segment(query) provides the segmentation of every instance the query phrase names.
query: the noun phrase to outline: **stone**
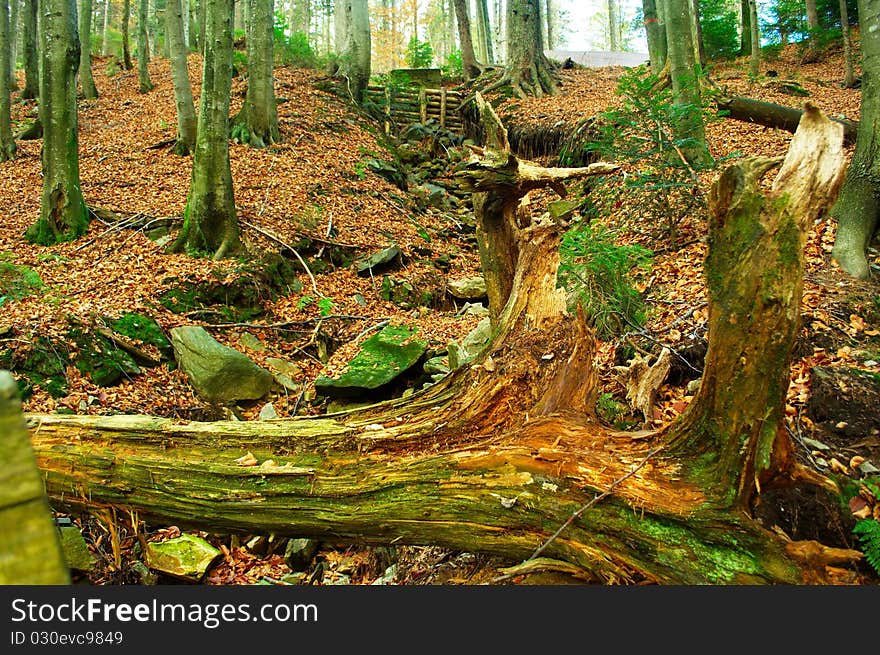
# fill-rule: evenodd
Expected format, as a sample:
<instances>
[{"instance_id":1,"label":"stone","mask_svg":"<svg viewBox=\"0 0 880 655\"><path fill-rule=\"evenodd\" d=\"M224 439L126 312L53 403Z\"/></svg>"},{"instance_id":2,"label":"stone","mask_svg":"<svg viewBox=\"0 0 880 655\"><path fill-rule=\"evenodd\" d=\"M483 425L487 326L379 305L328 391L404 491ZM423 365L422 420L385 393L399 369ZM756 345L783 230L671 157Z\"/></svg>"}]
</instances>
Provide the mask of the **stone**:
<instances>
[{"instance_id":1,"label":"stone","mask_svg":"<svg viewBox=\"0 0 880 655\"><path fill-rule=\"evenodd\" d=\"M373 397L382 394L392 383L411 369L422 359L427 347L427 342L415 338L417 330L402 326L389 326L364 341L355 357L349 362L346 370L339 377L332 378L322 375L317 378L314 385L317 394L334 398L346 398Z\"/></svg>"},{"instance_id":2,"label":"stone","mask_svg":"<svg viewBox=\"0 0 880 655\"><path fill-rule=\"evenodd\" d=\"M428 359L423 366L423 370L427 375L442 374L444 375L450 372L448 364L448 360L446 356L439 356Z\"/></svg>"},{"instance_id":3,"label":"stone","mask_svg":"<svg viewBox=\"0 0 880 655\"><path fill-rule=\"evenodd\" d=\"M304 571L309 567L319 548L320 542L314 539L306 538L293 538L288 541L285 552L284 558L285 562L293 572Z\"/></svg>"},{"instance_id":4,"label":"stone","mask_svg":"<svg viewBox=\"0 0 880 655\"><path fill-rule=\"evenodd\" d=\"M565 200L556 200L548 203L548 209L550 216L556 224L567 222L579 207L581 203L579 201Z\"/></svg>"},{"instance_id":5,"label":"stone","mask_svg":"<svg viewBox=\"0 0 880 655\"><path fill-rule=\"evenodd\" d=\"M148 542L145 549L146 564L152 569L172 576L189 580L199 581L217 558L221 555L221 551L200 537L184 533L179 537L160 542Z\"/></svg>"},{"instance_id":6,"label":"stone","mask_svg":"<svg viewBox=\"0 0 880 655\"><path fill-rule=\"evenodd\" d=\"M466 302L456 314L460 316L475 316L481 318L488 317L490 314L489 309L480 302L474 303Z\"/></svg>"},{"instance_id":7,"label":"stone","mask_svg":"<svg viewBox=\"0 0 880 655\"><path fill-rule=\"evenodd\" d=\"M60 541L63 555L69 569L86 573L91 571L96 566L96 560L94 556L90 551L77 525L62 525L58 527Z\"/></svg>"},{"instance_id":8,"label":"stone","mask_svg":"<svg viewBox=\"0 0 880 655\"><path fill-rule=\"evenodd\" d=\"M358 275L367 277L379 271L389 268L392 263L400 260L402 253L398 246L392 245L356 262L356 270Z\"/></svg>"},{"instance_id":9,"label":"stone","mask_svg":"<svg viewBox=\"0 0 880 655\"><path fill-rule=\"evenodd\" d=\"M259 413L259 420L263 421L277 419L278 415L272 403L266 403L261 409Z\"/></svg>"},{"instance_id":10,"label":"stone","mask_svg":"<svg viewBox=\"0 0 880 655\"><path fill-rule=\"evenodd\" d=\"M450 370L454 370L472 361L488 346L491 341L493 332L490 318L487 317L482 319L474 329L469 333L465 337L460 345L455 342L451 342L448 347L448 362Z\"/></svg>"},{"instance_id":11,"label":"stone","mask_svg":"<svg viewBox=\"0 0 880 655\"><path fill-rule=\"evenodd\" d=\"M283 359L274 357L267 357L266 363L272 371L275 381L282 387L287 390L295 393L299 393L301 385L294 379L302 375L302 369L295 364Z\"/></svg>"},{"instance_id":12,"label":"stone","mask_svg":"<svg viewBox=\"0 0 880 655\"><path fill-rule=\"evenodd\" d=\"M471 301L477 301L487 296L487 290L484 278L480 276L477 276L468 278L448 281L447 286L450 293L455 297L462 300Z\"/></svg>"},{"instance_id":13,"label":"stone","mask_svg":"<svg viewBox=\"0 0 880 655\"><path fill-rule=\"evenodd\" d=\"M239 343L243 346L251 350L258 352L262 352L266 350L265 344L252 334L248 332L243 332L239 338Z\"/></svg>"},{"instance_id":14,"label":"stone","mask_svg":"<svg viewBox=\"0 0 880 655\"><path fill-rule=\"evenodd\" d=\"M271 387L273 378L270 372L258 366L242 353L219 343L202 328L197 326L182 326L171 330L171 337L176 360L197 393L210 403L223 404L241 400L256 400L266 395Z\"/></svg>"}]
</instances>

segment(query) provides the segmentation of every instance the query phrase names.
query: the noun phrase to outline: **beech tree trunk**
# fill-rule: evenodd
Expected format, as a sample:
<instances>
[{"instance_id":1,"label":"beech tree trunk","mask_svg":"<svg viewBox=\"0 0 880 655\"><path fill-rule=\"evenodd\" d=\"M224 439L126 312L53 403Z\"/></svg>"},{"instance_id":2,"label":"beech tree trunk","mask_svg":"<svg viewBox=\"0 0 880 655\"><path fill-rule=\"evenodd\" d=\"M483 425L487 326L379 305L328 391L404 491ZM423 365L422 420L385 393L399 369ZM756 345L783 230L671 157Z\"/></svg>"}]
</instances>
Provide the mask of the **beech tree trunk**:
<instances>
[{"instance_id":1,"label":"beech tree trunk","mask_svg":"<svg viewBox=\"0 0 880 655\"><path fill-rule=\"evenodd\" d=\"M844 73L843 88L854 88L855 83L854 66L853 62L851 33L846 0L839 0L839 8L842 34L844 58Z\"/></svg>"},{"instance_id":2,"label":"beech tree trunk","mask_svg":"<svg viewBox=\"0 0 880 655\"><path fill-rule=\"evenodd\" d=\"M129 29L130 13L130 0L123 0L122 21L121 30L122 34L123 56L123 65L126 70L131 70L133 67L130 51Z\"/></svg>"},{"instance_id":3,"label":"beech tree trunk","mask_svg":"<svg viewBox=\"0 0 880 655\"><path fill-rule=\"evenodd\" d=\"M240 245L240 230L236 213L229 155L229 109L232 69L233 34L232 30L233 0L203 0L206 4L206 41L212 47L205 47L196 143L190 188L182 230L170 247L171 252L185 252L195 255L207 255L219 259L234 253Z\"/></svg>"},{"instance_id":4,"label":"beech tree trunk","mask_svg":"<svg viewBox=\"0 0 880 655\"><path fill-rule=\"evenodd\" d=\"M146 93L153 89L153 85L149 77L148 64L150 58L149 54L148 31L148 0L139 0L138 7L138 33L137 37L138 59L139 93Z\"/></svg>"},{"instance_id":5,"label":"beech tree trunk","mask_svg":"<svg viewBox=\"0 0 880 655\"><path fill-rule=\"evenodd\" d=\"M211 530L351 539L360 543L438 544L457 549L489 552L541 564L575 567L595 582L695 584L819 583L827 580L827 564L856 561L860 553L789 540L750 518L751 500L769 483L812 483L834 488L833 482L796 466L781 418L788 378L788 357L797 328L805 228L832 198L843 169L842 130L811 107L806 114L771 192L765 197L757 189L761 177L780 160L748 159L726 171L715 186L707 273L710 289L710 355L703 388L681 420L663 431L626 433L599 426L594 415L596 396L595 343L582 315L568 315L564 290L556 287L561 227L553 222L533 222L514 233L518 255L513 284L489 346L474 362L415 395L347 413L267 422L188 423L142 416L30 416L32 438L49 495L59 508L116 507L137 510L144 518ZM562 183L558 171L536 167L514 179L508 173L511 155L487 145L461 175L488 197L483 208L501 207L509 194ZM260 465L245 468L234 460L251 451Z\"/></svg>"},{"instance_id":6,"label":"beech tree trunk","mask_svg":"<svg viewBox=\"0 0 880 655\"><path fill-rule=\"evenodd\" d=\"M0 585L70 585L70 580L40 475L37 468L26 425L21 412L21 405L16 381L8 371L0 371L0 450L4 455L3 469L0 475L0 521L5 526L3 542L3 555L0 559Z\"/></svg>"},{"instance_id":7,"label":"beech tree trunk","mask_svg":"<svg viewBox=\"0 0 880 655\"><path fill-rule=\"evenodd\" d=\"M257 148L265 147L280 140L274 91L273 12L273 0L249 0L249 8L246 21L246 38L248 62L247 66L248 78L246 97L240 112L233 122L232 133L234 139Z\"/></svg>"},{"instance_id":8,"label":"beech tree trunk","mask_svg":"<svg viewBox=\"0 0 880 655\"><path fill-rule=\"evenodd\" d=\"M7 0L0 0L0 162L7 161L14 158L16 147L11 128L11 110L10 81L12 77L11 44L9 18L9 9Z\"/></svg>"},{"instance_id":9,"label":"beech tree trunk","mask_svg":"<svg viewBox=\"0 0 880 655\"><path fill-rule=\"evenodd\" d=\"M606 0L606 4L608 13L609 49L611 52L620 50L619 36L620 32L619 25L618 6L617 0Z\"/></svg>"},{"instance_id":10,"label":"beech tree trunk","mask_svg":"<svg viewBox=\"0 0 880 655\"><path fill-rule=\"evenodd\" d=\"M9 90L14 91L19 89L15 73L17 66L17 61L19 36L19 17L21 0L10 0L9 30L10 46L10 59Z\"/></svg>"},{"instance_id":11,"label":"beech tree trunk","mask_svg":"<svg viewBox=\"0 0 880 655\"><path fill-rule=\"evenodd\" d=\"M105 58L109 53L109 37L110 17L112 5L110 0L105 0L104 7L102 37L101 53Z\"/></svg>"},{"instance_id":12,"label":"beech tree trunk","mask_svg":"<svg viewBox=\"0 0 880 655\"><path fill-rule=\"evenodd\" d=\"M458 30L462 61L463 72L466 80L470 80L479 76L481 71L476 59L471 32L470 19L467 6L467 0L454 0L454 8L457 21Z\"/></svg>"},{"instance_id":13,"label":"beech tree trunk","mask_svg":"<svg viewBox=\"0 0 880 655\"><path fill-rule=\"evenodd\" d=\"M740 14L741 18L740 43L739 56L749 56L752 51L752 26L750 4L750 0L740 0Z\"/></svg>"},{"instance_id":14,"label":"beech tree trunk","mask_svg":"<svg viewBox=\"0 0 880 655\"><path fill-rule=\"evenodd\" d=\"M844 270L855 277L866 279L871 275L866 251L880 224L880 6L872 0L861 0L858 5L861 30L862 67L862 97L860 119L856 148L849 166L845 182L832 214L839 223L832 255Z\"/></svg>"},{"instance_id":15,"label":"beech tree trunk","mask_svg":"<svg viewBox=\"0 0 880 655\"><path fill-rule=\"evenodd\" d=\"M757 4L756 0L749 0L750 22L750 27L752 32L750 40L751 48L749 68L749 73L752 78L757 78L760 72L760 37L758 27L757 8Z\"/></svg>"},{"instance_id":16,"label":"beech tree trunk","mask_svg":"<svg viewBox=\"0 0 880 655\"><path fill-rule=\"evenodd\" d=\"M666 47L666 39L665 28L659 19L657 4L656 0L643 0L642 4L646 37L648 47L651 70L654 74L659 74L663 69L665 65L667 56Z\"/></svg>"},{"instance_id":17,"label":"beech tree trunk","mask_svg":"<svg viewBox=\"0 0 880 655\"><path fill-rule=\"evenodd\" d=\"M357 104L361 104L363 93L368 84L371 71L371 41L369 17L367 0L346 0L342 5L347 14L346 21L347 29L345 50L341 59L340 72L347 81L348 89L351 99Z\"/></svg>"},{"instance_id":18,"label":"beech tree trunk","mask_svg":"<svg viewBox=\"0 0 880 655\"><path fill-rule=\"evenodd\" d=\"M33 99L39 96L39 63L37 57L37 20L38 0L23 0L23 32L22 36L23 52L23 60L25 79L25 84L21 94L22 99Z\"/></svg>"},{"instance_id":19,"label":"beech tree trunk","mask_svg":"<svg viewBox=\"0 0 880 655\"><path fill-rule=\"evenodd\" d=\"M517 96L523 98L531 96L555 95L558 91L554 67L544 54L542 19L539 0L507 0L507 63L505 72L501 79L486 88L486 92L509 85Z\"/></svg>"},{"instance_id":20,"label":"beech tree trunk","mask_svg":"<svg viewBox=\"0 0 880 655\"><path fill-rule=\"evenodd\" d=\"M700 79L692 34L692 13L690 0L666 0L666 24L669 70L675 104L679 107L679 117L674 127L676 139L682 143L679 147L691 165L706 163L710 158L706 141L701 106Z\"/></svg>"},{"instance_id":21,"label":"beech tree trunk","mask_svg":"<svg viewBox=\"0 0 880 655\"><path fill-rule=\"evenodd\" d=\"M78 162L77 73L80 57L80 46L76 26L76 0L44 0L40 5L41 14L40 27L40 89L39 120L43 130L42 161L42 196L40 218L27 230L27 239L42 246L76 238L87 232L89 220L81 189Z\"/></svg>"},{"instance_id":22,"label":"beech tree trunk","mask_svg":"<svg viewBox=\"0 0 880 655\"><path fill-rule=\"evenodd\" d=\"M166 22L166 33L171 57L171 69L177 115L177 141L173 150L176 154L185 156L191 153L195 147L197 132L197 123L187 61L188 50L184 42L183 29L184 18L180 0L167 0L165 12Z\"/></svg>"},{"instance_id":23,"label":"beech tree trunk","mask_svg":"<svg viewBox=\"0 0 880 655\"><path fill-rule=\"evenodd\" d=\"M94 99L98 97L98 91L96 87L92 73L90 48L91 38L92 9L93 7L92 0L81 0L80 4L79 25L79 35L81 42L79 69L79 78L84 98L89 99Z\"/></svg>"}]
</instances>

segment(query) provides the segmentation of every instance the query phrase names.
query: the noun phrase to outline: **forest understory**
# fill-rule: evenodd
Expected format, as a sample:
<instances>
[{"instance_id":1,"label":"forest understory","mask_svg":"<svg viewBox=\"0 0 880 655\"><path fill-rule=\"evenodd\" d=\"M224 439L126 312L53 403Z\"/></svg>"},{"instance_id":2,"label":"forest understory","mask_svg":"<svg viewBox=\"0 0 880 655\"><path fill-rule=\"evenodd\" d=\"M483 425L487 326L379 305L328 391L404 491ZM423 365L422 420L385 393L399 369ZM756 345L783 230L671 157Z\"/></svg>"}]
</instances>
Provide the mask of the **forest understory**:
<instances>
[{"instance_id":1,"label":"forest understory","mask_svg":"<svg viewBox=\"0 0 880 655\"><path fill-rule=\"evenodd\" d=\"M105 58L92 62L100 98L80 102L79 142L82 189L93 218L86 236L51 248L29 245L22 236L40 209L40 140L19 140L16 160L0 164L0 203L6 216L0 227L0 368L10 368L20 381L26 414L138 414L190 421L279 419L341 411L347 407L315 392L315 379L342 371L365 338L388 325L415 328L432 356L441 358L477 326L483 315L451 290L451 283L481 275L472 207L466 194L456 193L454 169L470 152L446 132L426 130L395 156L381 136L382 125L338 98L321 72L287 68L275 70L281 142L260 150L234 143L229 147L237 208L249 257L219 261L164 252L182 222L192 159L171 154L177 123L167 59L150 61L151 92L139 94L137 71L120 70ZM628 279L644 308L637 318L612 309L597 338L596 363L599 381L597 415L605 425L621 430L661 429L677 418L693 399L705 351L708 310L703 264L707 249L707 217L698 197L690 210L647 215L632 196L617 195L638 162L619 161L624 171L591 188L591 195L606 210L591 218L592 234L610 234L615 244L649 250L648 263L630 268ZM863 282L845 275L830 258L836 224L821 216L807 237L800 329L791 364L785 419L799 462L852 490L880 468L880 276L880 251L868 251L874 277ZM582 584L570 571L509 572L518 561L431 546L368 545L324 539L295 572L285 560L286 537L199 533L223 552L201 582L208 584ZM153 319L165 335L178 326L198 325L268 370L283 359L287 379L261 400L224 407L202 401L165 346L107 337L132 312ZM779 81L793 82L828 116L859 120L859 90L840 88L840 54L835 52L820 63L801 65L794 46L765 64L761 79L750 81L745 59L712 66L711 78L734 94L800 108L805 100ZM73 580L95 584L179 583L147 572L140 562L142 542L179 536L181 526L145 523L134 514L110 512L62 515L80 525L97 565ZM500 100L496 109L505 123L547 128L597 115L620 102L615 90L624 68L563 70L561 94L528 100ZM843 549L861 548L851 530L862 505L841 506L839 499L796 489L764 493L756 513L766 528ZM716 159L784 155L793 136L787 132L721 118L706 126L711 152ZM665 346L671 352L671 367L646 415L630 405L620 368L634 357L656 357ZM120 365L114 381L99 385L95 369L83 366L81 333L103 335L110 348L128 353L138 366ZM840 584L878 584L878 575L865 561L830 572ZM394 245L400 250L390 262L358 273L358 261ZM13 103L16 132L34 119L34 104ZM407 170L401 153L408 150L432 149L434 157ZM547 211L554 194L541 190L530 201L535 216ZM697 194L706 194L726 163L701 174ZM56 368L54 378L24 375L43 359ZM242 101L243 80L233 80L232 115ZM200 61L192 56L190 74L197 97ZM586 222L580 202L564 220ZM865 374L865 388L852 389L853 370ZM429 382L423 375L393 392ZM571 198L582 199L580 187L571 184ZM550 166L555 156L535 158Z\"/></svg>"}]
</instances>

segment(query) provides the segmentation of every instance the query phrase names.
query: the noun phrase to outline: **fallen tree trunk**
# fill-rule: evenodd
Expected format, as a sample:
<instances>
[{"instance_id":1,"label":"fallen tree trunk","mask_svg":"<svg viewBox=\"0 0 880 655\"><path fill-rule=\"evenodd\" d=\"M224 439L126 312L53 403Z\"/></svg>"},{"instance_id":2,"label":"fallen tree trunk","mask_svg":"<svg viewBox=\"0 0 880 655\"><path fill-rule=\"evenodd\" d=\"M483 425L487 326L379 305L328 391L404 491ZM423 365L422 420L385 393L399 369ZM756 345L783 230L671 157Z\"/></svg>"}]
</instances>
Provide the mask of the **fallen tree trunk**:
<instances>
[{"instance_id":1,"label":"fallen tree trunk","mask_svg":"<svg viewBox=\"0 0 880 655\"><path fill-rule=\"evenodd\" d=\"M803 110L740 96L719 97L716 101L716 108L727 113L728 118L784 130L793 133L797 130L799 123L804 112ZM857 136L859 124L855 121L837 118L830 118L843 126L843 136L845 144L854 144Z\"/></svg>"},{"instance_id":2,"label":"fallen tree trunk","mask_svg":"<svg viewBox=\"0 0 880 655\"><path fill-rule=\"evenodd\" d=\"M708 272L711 294L710 354L702 390L682 420L661 432L618 433L598 424L593 416L596 394L593 338L582 315L567 314L564 291L555 287L561 226L541 221L522 228L514 205L505 201L512 187L542 175L492 178L491 161L508 171L510 152L485 152L467 174L486 197L483 207L507 207L492 219L517 223L506 230L517 250L516 271L490 347L471 365L412 397L327 417L248 423L184 423L148 417L31 416L33 442L49 493L59 506L87 508L114 506L137 510L141 516L217 532L261 532L373 543L438 544L457 549L491 552L534 563L538 555L574 565L591 579L606 583L750 584L824 582L827 565L859 559L858 552L827 548L815 542L792 542L749 517L753 499L770 483L835 485L795 465L781 418L800 297L803 233L812 216L831 200L843 170L840 128L809 108L771 193L766 198L756 190L760 177L779 161L748 160L726 172L716 186ZM261 464L246 468L235 461L249 450ZM723 262L726 280L715 279ZM744 314L765 311L767 318Z\"/></svg>"}]
</instances>

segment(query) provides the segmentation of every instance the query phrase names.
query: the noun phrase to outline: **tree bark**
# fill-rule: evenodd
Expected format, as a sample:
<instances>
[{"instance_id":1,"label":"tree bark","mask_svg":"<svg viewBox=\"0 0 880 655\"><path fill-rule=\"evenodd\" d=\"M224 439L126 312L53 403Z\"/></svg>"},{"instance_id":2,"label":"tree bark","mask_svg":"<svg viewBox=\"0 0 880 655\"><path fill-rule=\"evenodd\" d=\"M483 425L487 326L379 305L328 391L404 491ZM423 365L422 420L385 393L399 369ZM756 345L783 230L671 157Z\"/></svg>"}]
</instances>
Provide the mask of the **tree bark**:
<instances>
[{"instance_id":1,"label":"tree bark","mask_svg":"<svg viewBox=\"0 0 880 655\"><path fill-rule=\"evenodd\" d=\"M110 0L105 0L104 6L101 53L105 58L109 53L109 37L110 17L112 5Z\"/></svg>"},{"instance_id":2,"label":"tree bark","mask_svg":"<svg viewBox=\"0 0 880 655\"><path fill-rule=\"evenodd\" d=\"M752 32L750 40L751 46L751 53L749 67L749 73L751 78L757 78L760 72L760 37L758 28L757 5L756 0L749 0L750 21L750 25Z\"/></svg>"},{"instance_id":3,"label":"tree bark","mask_svg":"<svg viewBox=\"0 0 880 655\"><path fill-rule=\"evenodd\" d=\"M336 53L340 55L344 52L346 43L348 36L348 29L347 20L349 15L342 6L334 14L334 48Z\"/></svg>"},{"instance_id":4,"label":"tree bark","mask_svg":"<svg viewBox=\"0 0 880 655\"><path fill-rule=\"evenodd\" d=\"M0 0L0 163L14 158L16 150L16 145L12 135L11 120L11 109L10 82L12 78L11 45L9 17L9 8L7 0Z\"/></svg>"},{"instance_id":5,"label":"tree bark","mask_svg":"<svg viewBox=\"0 0 880 655\"><path fill-rule=\"evenodd\" d=\"M462 61L463 72L466 80L470 80L479 76L481 71L476 59L471 32L470 20L467 5L467 0L454 0L454 8L457 21L458 30Z\"/></svg>"},{"instance_id":6,"label":"tree bark","mask_svg":"<svg viewBox=\"0 0 880 655\"><path fill-rule=\"evenodd\" d=\"M670 78L672 85L674 102L679 108L680 117L674 126L676 139L684 141L680 149L691 165L700 164L710 161L702 114L699 75L692 36L691 0L667 0L665 15Z\"/></svg>"},{"instance_id":7,"label":"tree bark","mask_svg":"<svg viewBox=\"0 0 880 655\"><path fill-rule=\"evenodd\" d=\"M148 68L149 56L148 29L148 0L139 0L138 9L138 34L137 38L138 58L139 92L146 93L153 89L153 85L150 79Z\"/></svg>"},{"instance_id":8,"label":"tree bark","mask_svg":"<svg viewBox=\"0 0 880 655\"><path fill-rule=\"evenodd\" d=\"M25 84L21 94L22 99L33 99L39 97L39 65L37 57L37 16L38 4L37 0L23 0L23 59L25 78Z\"/></svg>"},{"instance_id":9,"label":"tree bark","mask_svg":"<svg viewBox=\"0 0 880 655\"><path fill-rule=\"evenodd\" d=\"M619 21L617 0L606 0L608 15L609 45L609 50L613 52L620 50L619 35Z\"/></svg>"},{"instance_id":10,"label":"tree bark","mask_svg":"<svg viewBox=\"0 0 880 655\"><path fill-rule=\"evenodd\" d=\"M14 91L19 89L15 74L17 63L17 48L19 40L19 17L21 0L10 0L9 30L10 46L10 59L9 90Z\"/></svg>"},{"instance_id":11,"label":"tree bark","mask_svg":"<svg viewBox=\"0 0 880 655\"><path fill-rule=\"evenodd\" d=\"M5 455L0 481L0 521L8 528L4 530L3 556L0 560L0 585L60 585L71 584L62 553L41 477L36 464L26 424L21 412L21 405L16 381L8 371L0 371L0 450Z\"/></svg>"},{"instance_id":12,"label":"tree bark","mask_svg":"<svg viewBox=\"0 0 880 655\"><path fill-rule=\"evenodd\" d=\"M652 72L657 76L664 69L667 58L667 51L665 25L660 21L656 0L643 0L642 4L643 8L644 24L649 53L649 58Z\"/></svg>"},{"instance_id":13,"label":"tree bark","mask_svg":"<svg viewBox=\"0 0 880 655\"><path fill-rule=\"evenodd\" d=\"M866 250L878 228L880 211L880 107L880 5L870 0L860 0L859 8L862 60L862 95L860 119L856 146L839 199L832 211L832 216L839 222L832 256L845 271L854 277L867 279L871 273L866 254Z\"/></svg>"},{"instance_id":14,"label":"tree bark","mask_svg":"<svg viewBox=\"0 0 880 655\"><path fill-rule=\"evenodd\" d=\"M89 99L95 99L99 96L92 73L91 64L91 55L90 51L91 37L92 9L93 7L92 0L81 0L80 4L79 23L79 35L81 42L79 69L79 78L84 98Z\"/></svg>"},{"instance_id":15,"label":"tree bark","mask_svg":"<svg viewBox=\"0 0 880 655\"><path fill-rule=\"evenodd\" d=\"M346 44L340 67L340 72L347 81L349 94L356 104L361 104L363 93L368 84L371 71L371 41L369 17L367 0L345 0L344 8L348 15L346 19L348 28Z\"/></svg>"},{"instance_id":16,"label":"tree bark","mask_svg":"<svg viewBox=\"0 0 880 655\"><path fill-rule=\"evenodd\" d=\"M740 3L741 28L740 33L740 43L739 56L750 56L752 51L752 26L750 4L750 0L741 0Z\"/></svg>"},{"instance_id":17,"label":"tree bark","mask_svg":"<svg viewBox=\"0 0 880 655\"><path fill-rule=\"evenodd\" d=\"M188 73L187 56L188 52L183 37L183 13L180 0L167 0L165 12L166 22L166 36L168 40L171 59L171 69L177 115L177 141L173 150L176 154L184 156L190 154L195 148L197 132L197 123L191 84Z\"/></svg>"},{"instance_id":18,"label":"tree bark","mask_svg":"<svg viewBox=\"0 0 880 655\"><path fill-rule=\"evenodd\" d=\"M548 50L553 50L556 44L555 15L555 10L553 0L545 0L545 19L547 30L547 37L546 46Z\"/></svg>"},{"instance_id":19,"label":"tree bark","mask_svg":"<svg viewBox=\"0 0 880 655\"><path fill-rule=\"evenodd\" d=\"M76 0L45 0L41 5L39 52L41 56L39 120L43 129L42 164L42 197L40 217L27 231L27 239L42 246L77 238L88 230L88 215L81 191L78 161L77 91L76 78L80 55L80 46L76 25Z\"/></svg>"},{"instance_id":20,"label":"tree bark","mask_svg":"<svg viewBox=\"0 0 880 655\"><path fill-rule=\"evenodd\" d=\"M173 252L186 252L191 254L212 255L217 260L235 252L240 246L240 230L235 207L229 156L229 107L232 71L232 58L233 42L232 23L233 9L232 0L203 0L206 4L206 42L213 46L205 48L196 141L190 190L181 232L169 248Z\"/></svg>"},{"instance_id":21,"label":"tree bark","mask_svg":"<svg viewBox=\"0 0 880 655\"><path fill-rule=\"evenodd\" d=\"M488 4L487 0L476 0L475 4L477 11L477 21L479 25L480 38L482 42L481 51L483 54L483 59L486 64L492 64L495 60L492 41L492 32L489 17Z\"/></svg>"},{"instance_id":22,"label":"tree bark","mask_svg":"<svg viewBox=\"0 0 880 655\"><path fill-rule=\"evenodd\" d=\"M122 21L121 31L122 33L123 57L123 67L127 70L131 70L133 67L130 51L129 29L130 13L130 0L123 0Z\"/></svg>"},{"instance_id":23,"label":"tree bark","mask_svg":"<svg viewBox=\"0 0 880 655\"><path fill-rule=\"evenodd\" d=\"M839 0L839 8L842 34L844 58L844 78L842 86L847 89L855 87L855 80L853 59L852 52L852 41L846 0Z\"/></svg>"},{"instance_id":24,"label":"tree bark","mask_svg":"<svg viewBox=\"0 0 880 655\"><path fill-rule=\"evenodd\" d=\"M155 520L216 531L294 534L370 543L433 544L532 560L539 555L568 562L596 582L694 584L820 583L827 580L826 564L857 561L861 554L808 542L793 542L750 519L750 501L758 490L755 482L809 482L833 488L833 482L793 465L780 420L788 379L788 355L797 327L805 229L832 196L844 164L839 128L811 109L767 198L756 189L761 176L777 162L749 159L725 172L714 189L709 258L711 366L703 389L679 423L659 432L622 433L597 425L593 410L596 398L595 344L582 315L568 316L564 290L556 288L561 226L538 221L519 231L515 281L488 349L472 363L418 394L349 413L270 422L185 423L142 416L32 416L32 438L52 501L65 508L120 506ZM481 170L467 173L494 205L513 190L525 194L507 174L510 153L485 150ZM560 182L560 174L536 167L522 183L546 185ZM250 451L260 465L239 467L235 460Z\"/></svg>"},{"instance_id":25,"label":"tree bark","mask_svg":"<svg viewBox=\"0 0 880 655\"><path fill-rule=\"evenodd\" d=\"M245 100L240 112L233 122L232 133L234 140L259 148L265 147L280 140L274 91L273 10L273 0L249 0L249 7L246 25L246 38L248 61L248 82Z\"/></svg>"}]
</instances>

